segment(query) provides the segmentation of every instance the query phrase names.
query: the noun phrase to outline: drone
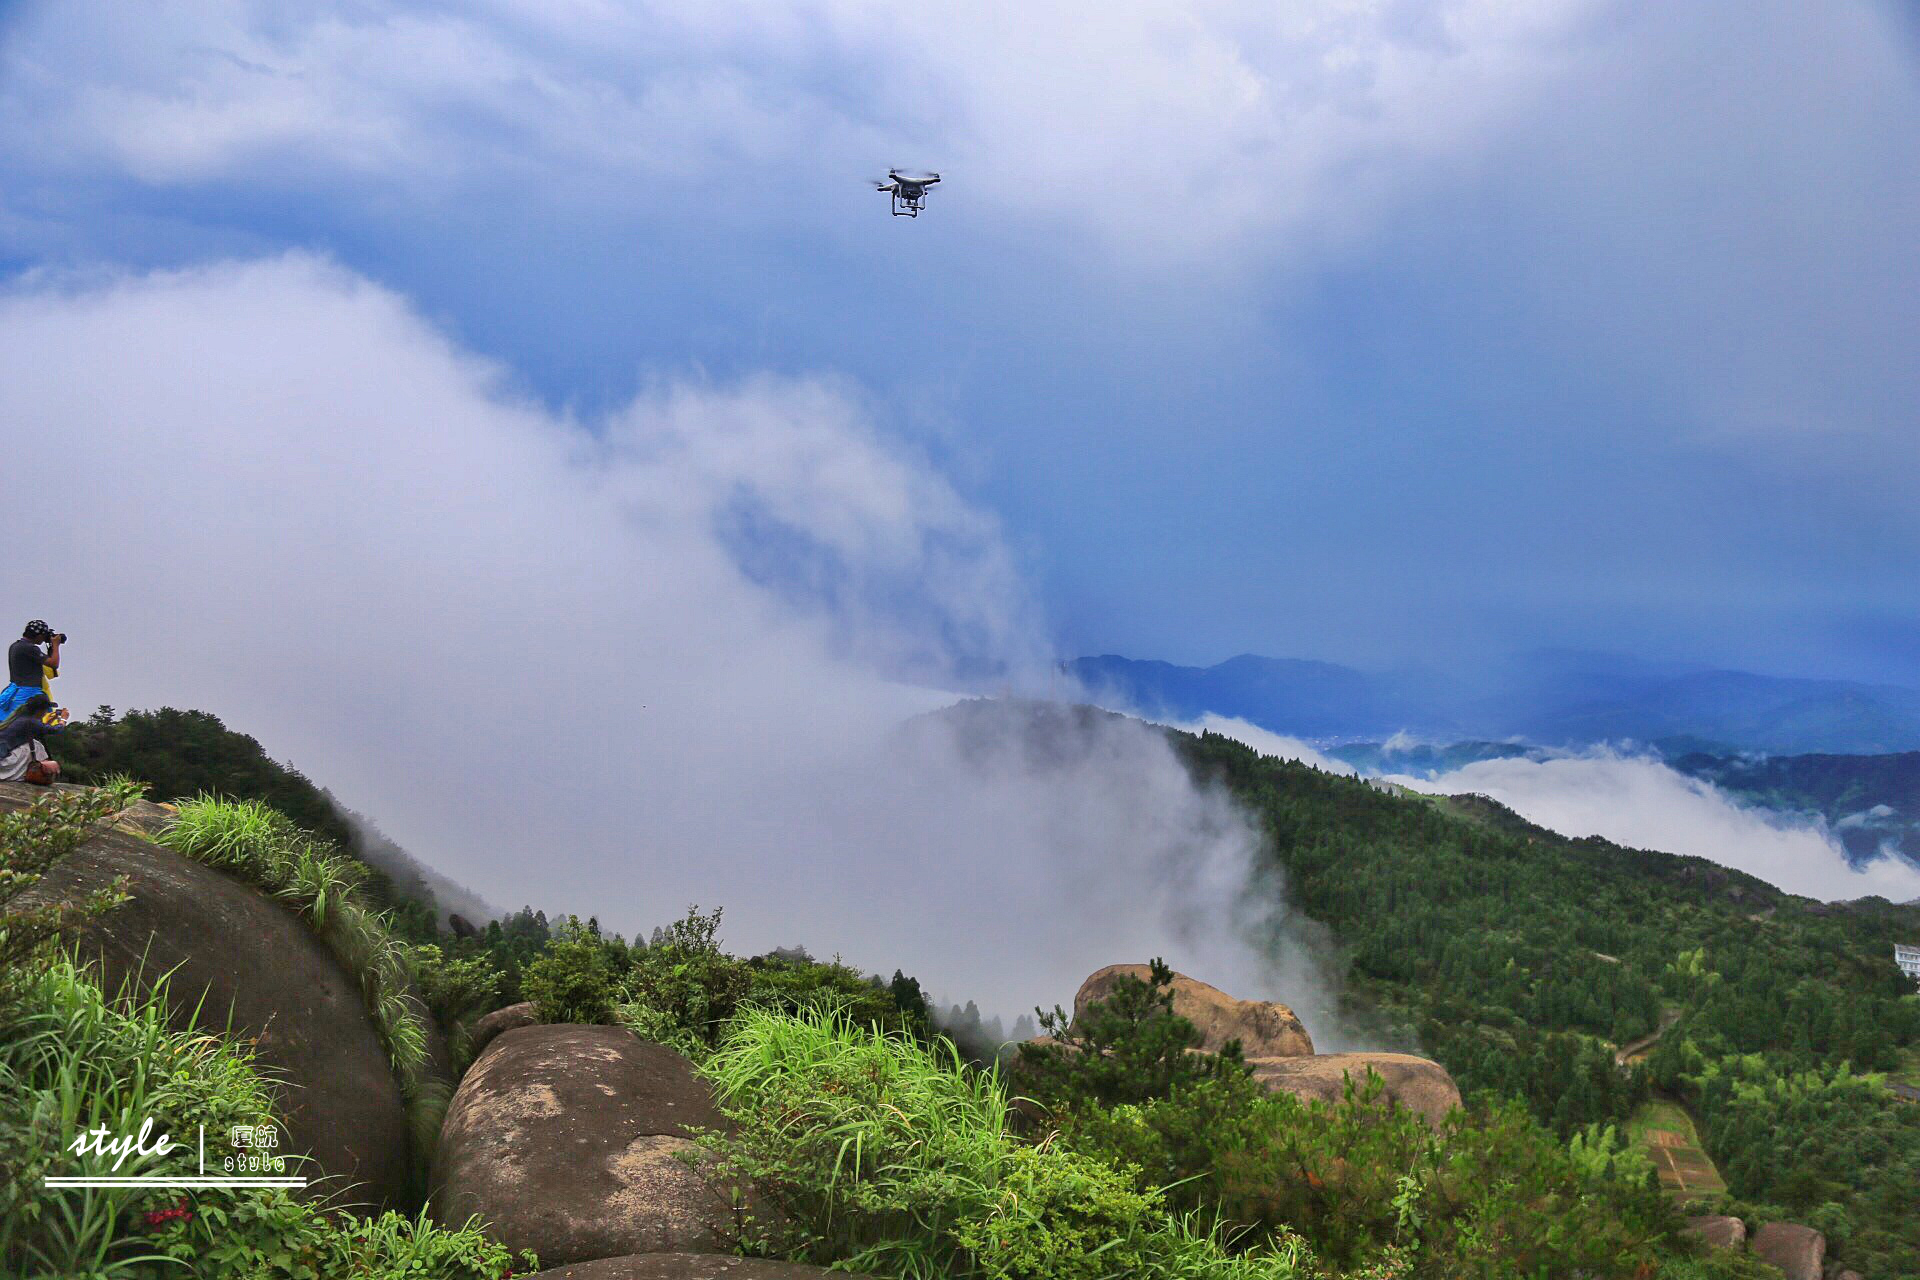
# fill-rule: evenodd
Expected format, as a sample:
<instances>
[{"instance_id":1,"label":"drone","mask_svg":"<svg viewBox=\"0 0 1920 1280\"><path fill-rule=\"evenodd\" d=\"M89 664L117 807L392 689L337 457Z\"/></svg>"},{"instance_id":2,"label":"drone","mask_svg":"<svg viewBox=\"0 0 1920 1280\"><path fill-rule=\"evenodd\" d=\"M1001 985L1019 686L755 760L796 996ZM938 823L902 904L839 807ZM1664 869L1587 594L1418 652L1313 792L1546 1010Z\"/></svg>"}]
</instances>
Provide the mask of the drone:
<instances>
[{"instance_id":1,"label":"drone","mask_svg":"<svg viewBox=\"0 0 1920 1280\"><path fill-rule=\"evenodd\" d=\"M909 176L890 168L887 181L875 182L878 190L891 193L891 211L894 216L916 217L922 208L929 188L942 180L938 173L929 173L919 176Z\"/></svg>"}]
</instances>

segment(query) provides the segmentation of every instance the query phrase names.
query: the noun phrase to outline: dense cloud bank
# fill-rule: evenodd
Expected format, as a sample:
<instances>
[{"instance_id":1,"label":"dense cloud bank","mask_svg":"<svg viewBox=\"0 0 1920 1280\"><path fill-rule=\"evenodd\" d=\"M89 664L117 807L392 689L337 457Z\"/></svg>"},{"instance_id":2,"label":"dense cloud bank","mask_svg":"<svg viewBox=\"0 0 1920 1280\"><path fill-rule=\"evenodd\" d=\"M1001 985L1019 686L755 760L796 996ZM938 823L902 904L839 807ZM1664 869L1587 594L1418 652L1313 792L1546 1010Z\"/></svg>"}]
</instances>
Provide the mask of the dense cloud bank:
<instances>
[{"instance_id":1,"label":"dense cloud bank","mask_svg":"<svg viewBox=\"0 0 1920 1280\"><path fill-rule=\"evenodd\" d=\"M1826 824L1816 817L1780 814L1739 803L1709 783L1681 774L1655 759L1603 752L1538 759L1517 758L1481 761L1431 779L1395 778L1416 789L1448 794L1471 792L1489 795L1535 823L1569 836L1599 835L1618 844L1701 856L1755 875L1791 892L1834 901L1876 895L1900 902L1920 896L1920 869L1898 858L1880 858L1856 870Z\"/></svg>"},{"instance_id":2,"label":"dense cloud bank","mask_svg":"<svg viewBox=\"0 0 1920 1280\"><path fill-rule=\"evenodd\" d=\"M1388 773L1389 780L1414 790L1443 795L1475 793L1488 796L1542 827L1573 838L1597 835L1620 845L1699 856L1755 875L1790 892L1832 901L1877 895L1901 902L1920 896L1920 869L1899 857L1882 857L1856 870L1826 822L1814 815L1784 814L1741 803L1708 782L1686 776L1655 759L1600 749L1580 754L1537 752L1524 756L1479 761L1431 777ZM1219 732L1269 755L1306 763L1330 772L1354 773L1352 766L1326 756L1307 743L1242 721L1210 714L1181 728ZM1411 747L1413 740L1397 738L1389 746Z\"/></svg>"},{"instance_id":3,"label":"dense cloud bank","mask_svg":"<svg viewBox=\"0 0 1920 1280\"><path fill-rule=\"evenodd\" d=\"M1236 990L1313 1004L1306 961L1255 962L1238 937L1273 938L1274 914L1244 907L1255 836L1228 801L1195 789L1156 733L1106 717L1072 724L1064 751L1036 764L1018 734L958 731L934 712L972 680L1016 689L1047 666L1019 577L992 519L885 437L853 390L807 378L662 386L602 423L556 418L503 392L497 371L460 353L392 294L323 262L294 256L165 275L29 284L0 300L0 406L39 471L15 491L14 518L40 545L30 578L17 557L8 599L74 634L60 693L77 706L209 708L310 773L423 859L497 904L592 914L624 933L663 923L694 903L725 906L727 942L746 951L794 943L868 967L915 972L937 993L1005 1013L1063 1001L1095 966L1157 954Z\"/></svg>"}]
</instances>

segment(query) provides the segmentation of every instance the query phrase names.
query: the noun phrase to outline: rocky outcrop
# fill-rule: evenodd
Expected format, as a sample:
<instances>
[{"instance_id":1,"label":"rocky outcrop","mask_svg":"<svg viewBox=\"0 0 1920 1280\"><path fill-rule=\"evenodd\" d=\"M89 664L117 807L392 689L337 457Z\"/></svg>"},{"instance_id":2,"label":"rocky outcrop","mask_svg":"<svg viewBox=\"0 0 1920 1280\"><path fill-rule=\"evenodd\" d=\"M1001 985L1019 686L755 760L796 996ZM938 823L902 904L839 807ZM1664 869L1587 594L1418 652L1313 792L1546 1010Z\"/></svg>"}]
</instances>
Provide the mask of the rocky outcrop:
<instances>
[{"instance_id":1,"label":"rocky outcrop","mask_svg":"<svg viewBox=\"0 0 1920 1280\"><path fill-rule=\"evenodd\" d=\"M1176 973L1171 987L1174 1012L1194 1023L1203 1038L1199 1048L1216 1053L1230 1040L1238 1040L1246 1058L1276 1058L1313 1054L1313 1043L1302 1023L1288 1006L1274 1002L1239 1000L1208 984ZM1082 1017L1089 1005L1108 997L1120 976L1131 976L1147 982L1151 970L1146 964L1118 964L1098 970L1081 985L1074 1001L1074 1017Z\"/></svg>"},{"instance_id":2,"label":"rocky outcrop","mask_svg":"<svg viewBox=\"0 0 1920 1280\"><path fill-rule=\"evenodd\" d=\"M1229 1041L1238 1040L1254 1077L1269 1089L1285 1091L1307 1099L1336 1102L1343 1098L1346 1080L1352 1075L1357 1086L1365 1086L1368 1071L1380 1076L1387 1100L1419 1114L1436 1127L1451 1109L1462 1106L1461 1094L1448 1072L1435 1061L1398 1053L1315 1054L1308 1033L1290 1007L1276 1002L1239 1000L1212 986L1182 974L1175 974L1171 986L1173 1011L1193 1022L1203 1037L1195 1052L1218 1052ZM1098 970L1083 983L1075 997L1074 1018L1083 1018L1090 1006L1109 997L1118 980L1125 975L1148 982L1152 970L1145 964L1119 964ZM1052 1043L1044 1036L1030 1043Z\"/></svg>"},{"instance_id":3,"label":"rocky outcrop","mask_svg":"<svg viewBox=\"0 0 1920 1280\"><path fill-rule=\"evenodd\" d=\"M841 1280L863 1280L852 1273L834 1272L805 1264L713 1254L666 1253L607 1258L536 1272L530 1280L706 1280L819 1280L830 1275Z\"/></svg>"},{"instance_id":4,"label":"rocky outcrop","mask_svg":"<svg viewBox=\"0 0 1920 1280\"><path fill-rule=\"evenodd\" d=\"M614 1026L555 1024L522 1027L500 1033L465 1075L446 1116L435 1165L432 1211L440 1222L456 1225L476 1213L489 1223L489 1233L514 1251L532 1249L549 1265L726 1247L732 1222L728 1202L684 1156L692 1151L689 1129L724 1125L687 1059Z\"/></svg>"},{"instance_id":5,"label":"rocky outcrop","mask_svg":"<svg viewBox=\"0 0 1920 1280\"><path fill-rule=\"evenodd\" d=\"M1270 1089L1285 1091L1303 1098L1337 1103L1344 1095L1346 1080L1351 1076L1357 1089L1366 1085L1369 1071L1382 1079L1385 1096L1395 1104L1421 1114L1430 1125L1437 1126L1450 1110L1463 1104L1458 1088L1444 1068L1429 1059L1398 1053L1341 1053L1302 1057L1249 1059L1255 1078Z\"/></svg>"},{"instance_id":6,"label":"rocky outcrop","mask_svg":"<svg viewBox=\"0 0 1920 1280\"><path fill-rule=\"evenodd\" d=\"M1747 1230L1743 1219L1725 1215L1703 1215L1688 1218L1684 1232L1714 1247L1737 1249L1743 1247L1747 1239Z\"/></svg>"},{"instance_id":7,"label":"rocky outcrop","mask_svg":"<svg viewBox=\"0 0 1920 1280\"><path fill-rule=\"evenodd\" d=\"M540 1024L537 1007L533 1002L523 1002L501 1008L485 1015L474 1023L470 1032L468 1050L470 1056L475 1059L504 1031Z\"/></svg>"},{"instance_id":8,"label":"rocky outcrop","mask_svg":"<svg viewBox=\"0 0 1920 1280\"><path fill-rule=\"evenodd\" d=\"M79 939L80 955L98 968L103 987L110 992L129 982L142 991L171 970L167 992L175 1026L185 1026L198 1008L198 1025L228 1026L254 1041L259 1066L282 1082L289 1151L310 1153L315 1163L301 1172L330 1179L326 1190L381 1205L406 1206L409 1187L408 1141L403 1100L353 974L349 974L298 916L246 884L132 834L165 823L163 807L142 804L55 866L30 895L45 900L77 900L123 879L128 900L94 922ZM45 796L45 789L0 785L0 807L13 808Z\"/></svg>"},{"instance_id":9,"label":"rocky outcrop","mask_svg":"<svg viewBox=\"0 0 1920 1280\"><path fill-rule=\"evenodd\" d=\"M1768 1223L1761 1226L1752 1237L1752 1252L1766 1262L1780 1270L1788 1280L1822 1280L1826 1243L1821 1233L1803 1225L1791 1223Z\"/></svg>"}]
</instances>

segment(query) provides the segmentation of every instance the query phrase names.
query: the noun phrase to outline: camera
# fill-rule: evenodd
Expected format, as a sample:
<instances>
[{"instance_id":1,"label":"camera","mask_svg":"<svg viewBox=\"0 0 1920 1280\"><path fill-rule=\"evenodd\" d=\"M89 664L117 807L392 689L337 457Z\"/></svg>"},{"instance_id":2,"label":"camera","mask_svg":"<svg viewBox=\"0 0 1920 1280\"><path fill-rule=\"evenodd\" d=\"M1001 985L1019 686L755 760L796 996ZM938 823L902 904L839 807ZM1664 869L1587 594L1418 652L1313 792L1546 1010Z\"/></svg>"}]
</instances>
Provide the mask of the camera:
<instances>
[{"instance_id":1,"label":"camera","mask_svg":"<svg viewBox=\"0 0 1920 1280\"><path fill-rule=\"evenodd\" d=\"M67 641L67 635L63 632L57 632L51 637L53 641L64 645Z\"/></svg>"}]
</instances>

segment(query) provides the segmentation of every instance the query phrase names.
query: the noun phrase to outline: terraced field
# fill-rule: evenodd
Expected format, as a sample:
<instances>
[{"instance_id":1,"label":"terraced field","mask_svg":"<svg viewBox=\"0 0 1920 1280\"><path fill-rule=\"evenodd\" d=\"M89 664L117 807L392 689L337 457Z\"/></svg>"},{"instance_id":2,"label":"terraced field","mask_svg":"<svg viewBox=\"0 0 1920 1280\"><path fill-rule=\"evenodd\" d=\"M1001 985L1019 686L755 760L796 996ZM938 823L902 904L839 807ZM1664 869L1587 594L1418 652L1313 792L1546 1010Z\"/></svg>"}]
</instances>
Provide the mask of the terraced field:
<instances>
[{"instance_id":1,"label":"terraced field","mask_svg":"<svg viewBox=\"0 0 1920 1280\"><path fill-rule=\"evenodd\" d=\"M1717 1169L1702 1147L1692 1119L1682 1107L1670 1102L1657 1100L1642 1104L1629 1120L1628 1132L1646 1151L1655 1164L1662 1186L1677 1197L1688 1198L1725 1193L1726 1187Z\"/></svg>"}]
</instances>

